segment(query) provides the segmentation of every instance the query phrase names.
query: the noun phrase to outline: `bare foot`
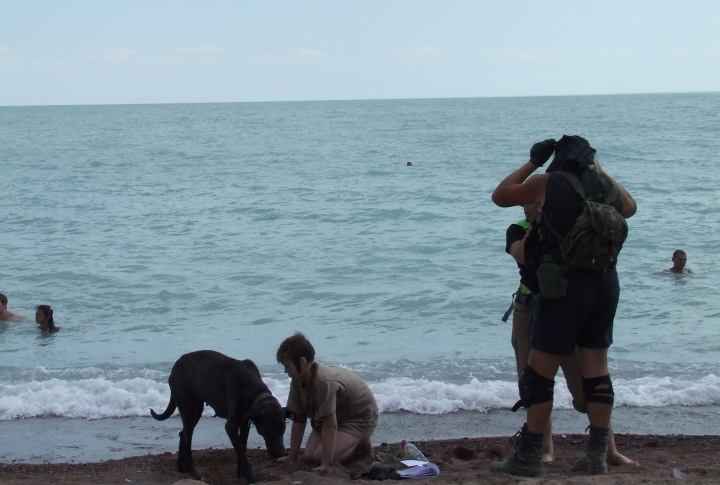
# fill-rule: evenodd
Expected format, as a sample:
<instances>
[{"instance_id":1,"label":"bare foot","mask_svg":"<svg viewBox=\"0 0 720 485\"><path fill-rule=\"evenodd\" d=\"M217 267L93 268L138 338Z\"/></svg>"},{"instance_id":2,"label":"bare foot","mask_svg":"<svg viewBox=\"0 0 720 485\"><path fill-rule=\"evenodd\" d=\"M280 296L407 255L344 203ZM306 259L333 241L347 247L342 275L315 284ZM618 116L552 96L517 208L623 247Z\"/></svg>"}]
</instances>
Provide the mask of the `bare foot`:
<instances>
[{"instance_id":1,"label":"bare foot","mask_svg":"<svg viewBox=\"0 0 720 485\"><path fill-rule=\"evenodd\" d=\"M329 468L330 467L321 465L312 469L312 472L316 473L321 476L326 475L328 474Z\"/></svg>"},{"instance_id":2,"label":"bare foot","mask_svg":"<svg viewBox=\"0 0 720 485\"><path fill-rule=\"evenodd\" d=\"M554 453L550 452L545 452L544 451L542 460L544 464L550 464L554 462Z\"/></svg>"},{"instance_id":3,"label":"bare foot","mask_svg":"<svg viewBox=\"0 0 720 485\"><path fill-rule=\"evenodd\" d=\"M617 466L623 465L627 465L638 466L639 462L633 460L628 458L621 454L616 452L617 453L608 453L607 458L607 463Z\"/></svg>"}]
</instances>

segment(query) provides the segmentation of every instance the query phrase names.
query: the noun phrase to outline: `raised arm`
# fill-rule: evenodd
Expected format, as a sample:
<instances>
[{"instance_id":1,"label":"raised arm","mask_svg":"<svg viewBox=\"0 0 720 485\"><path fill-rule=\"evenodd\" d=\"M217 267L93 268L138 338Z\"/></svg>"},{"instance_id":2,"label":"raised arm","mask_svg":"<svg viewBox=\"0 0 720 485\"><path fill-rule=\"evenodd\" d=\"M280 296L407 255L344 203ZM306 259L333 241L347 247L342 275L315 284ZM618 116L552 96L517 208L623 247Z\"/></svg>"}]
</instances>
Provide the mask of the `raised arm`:
<instances>
[{"instance_id":1,"label":"raised arm","mask_svg":"<svg viewBox=\"0 0 720 485\"><path fill-rule=\"evenodd\" d=\"M503 179L492 194L492 199L495 204L501 207L510 207L529 203L542 202L544 198L548 174L536 176L525 183L529 176L546 162L553 153L557 142L553 139L548 139L534 144L530 150L530 159L518 169Z\"/></svg>"},{"instance_id":2,"label":"raised arm","mask_svg":"<svg viewBox=\"0 0 720 485\"><path fill-rule=\"evenodd\" d=\"M501 181L492 194L492 199L495 204L501 207L509 207L531 203L540 202L544 201L545 189L547 184L548 174L543 174L535 176L526 182L526 179L539 167L533 163L529 161Z\"/></svg>"}]
</instances>

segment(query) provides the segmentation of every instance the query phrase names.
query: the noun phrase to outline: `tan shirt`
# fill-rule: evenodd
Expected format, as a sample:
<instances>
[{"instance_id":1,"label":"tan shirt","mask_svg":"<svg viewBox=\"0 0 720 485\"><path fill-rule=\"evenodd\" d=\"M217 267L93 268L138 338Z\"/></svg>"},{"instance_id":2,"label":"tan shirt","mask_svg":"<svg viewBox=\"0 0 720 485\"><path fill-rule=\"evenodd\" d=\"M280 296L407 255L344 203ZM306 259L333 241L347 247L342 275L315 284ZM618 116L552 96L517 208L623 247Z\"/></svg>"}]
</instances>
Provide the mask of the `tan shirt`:
<instances>
[{"instance_id":1,"label":"tan shirt","mask_svg":"<svg viewBox=\"0 0 720 485\"><path fill-rule=\"evenodd\" d=\"M365 435L367 430L371 434L378 421L378 408L374 397L368 386L354 373L346 369L338 367L329 367L318 364L314 378L311 384L304 387L300 379L292 379L287 405L288 409L297 414L297 420L304 423L309 416L317 424L321 423L323 417L336 412L338 427L356 436Z\"/></svg>"}]
</instances>

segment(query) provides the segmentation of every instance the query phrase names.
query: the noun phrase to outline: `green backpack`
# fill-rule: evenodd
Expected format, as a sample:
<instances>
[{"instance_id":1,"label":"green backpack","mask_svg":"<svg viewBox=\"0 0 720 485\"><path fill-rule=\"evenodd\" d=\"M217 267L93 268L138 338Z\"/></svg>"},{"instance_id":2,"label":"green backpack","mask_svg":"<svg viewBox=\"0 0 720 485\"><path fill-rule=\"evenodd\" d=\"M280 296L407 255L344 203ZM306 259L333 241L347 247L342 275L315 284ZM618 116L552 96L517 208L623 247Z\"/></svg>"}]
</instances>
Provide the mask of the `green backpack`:
<instances>
[{"instance_id":1,"label":"green backpack","mask_svg":"<svg viewBox=\"0 0 720 485\"><path fill-rule=\"evenodd\" d=\"M583 200L581 213L576 220L574 225L564 238L548 223L547 226L560 243L560 252L566 264L574 267L599 271L604 271L617 262L617 258L628 235L628 227L625 219L612 204L618 196L619 190L617 184L612 184L612 189L604 198L604 203L585 196L585 192L577 177L568 172L560 171L562 175L566 177Z\"/></svg>"}]
</instances>

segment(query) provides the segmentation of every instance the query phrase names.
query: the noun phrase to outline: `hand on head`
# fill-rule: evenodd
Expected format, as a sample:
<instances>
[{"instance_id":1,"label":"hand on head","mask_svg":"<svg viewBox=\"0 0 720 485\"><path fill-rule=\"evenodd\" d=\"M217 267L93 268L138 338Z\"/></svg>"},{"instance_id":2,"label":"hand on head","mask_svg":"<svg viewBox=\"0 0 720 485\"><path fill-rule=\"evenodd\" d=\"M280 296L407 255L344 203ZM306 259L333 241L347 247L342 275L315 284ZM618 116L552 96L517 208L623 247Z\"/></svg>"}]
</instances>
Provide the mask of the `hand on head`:
<instances>
[{"instance_id":1,"label":"hand on head","mask_svg":"<svg viewBox=\"0 0 720 485\"><path fill-rule=\"evenodd\" d=\"M555 139L546 139L546 140L536 143L531 147L530 154L530 161L534 164L539 167L543 166L554 152L556 144L557 143Z\"/></svg>"}]
</instances>

